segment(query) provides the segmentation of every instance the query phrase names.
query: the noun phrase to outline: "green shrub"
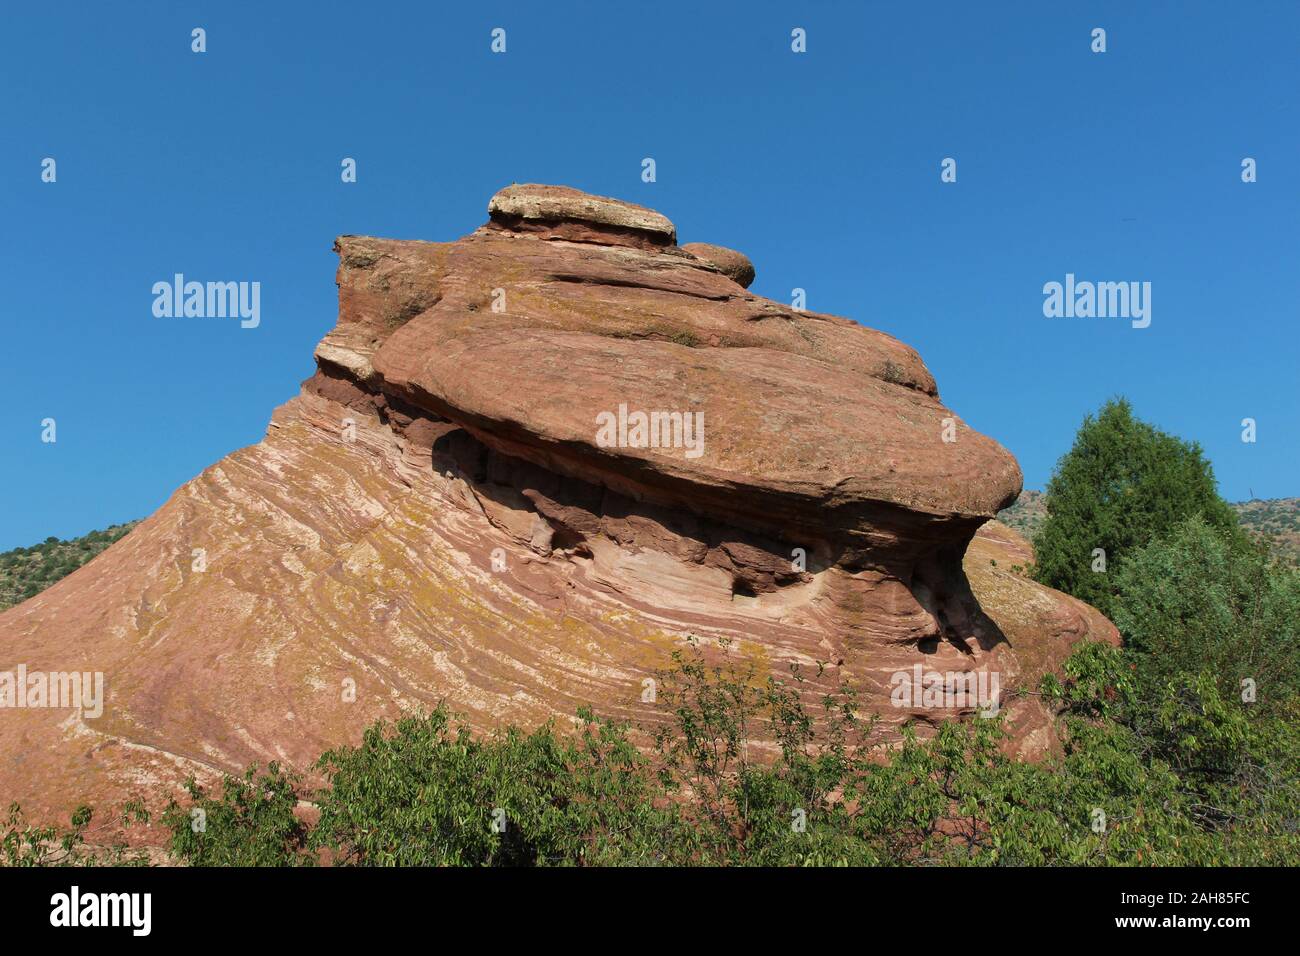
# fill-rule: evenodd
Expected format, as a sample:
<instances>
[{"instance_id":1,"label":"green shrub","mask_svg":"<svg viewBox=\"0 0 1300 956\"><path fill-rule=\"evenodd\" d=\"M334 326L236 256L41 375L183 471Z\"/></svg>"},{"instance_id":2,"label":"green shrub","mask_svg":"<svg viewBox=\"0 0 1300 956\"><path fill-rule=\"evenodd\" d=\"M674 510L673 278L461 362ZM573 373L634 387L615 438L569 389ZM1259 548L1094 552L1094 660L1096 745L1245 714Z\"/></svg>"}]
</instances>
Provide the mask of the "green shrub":
<instances>
[{"instance_id":1,"label":"green shrub","mask_svg":"<svg viewBox=\"0 0 1300 956\"><path fill-rule=\"evenodd\" d=\"M623 728L583 715L581 727L572 734L559 737L549 725L527 735L512 727L484 739L476 738L440 707L430 715L371 726L358 747L342 747L325 754L319 761L331 784L319 798L320 819L312 837L312 847L329 850L336 862L369 865L530 865L659 861L661 853L659 834L672 817L652 806L654 780L638 750L628 742Z\"/></svg>"},{"instance_id":2,"label":"green shrub","mask_svg":"<svg viewBox=\"0 0 1300 956\"><path fill-rule=\"evenodd\" d=\"M172 835L170 847L174 855L193 865L208 866L276 866L309 863L311 858L305 854L307 827L295 814L299 801L299 780L272 762L262 774L250 767L242 777L227 776L223 779L220 797L211 796L191 778L186 784L191 804L183 806L175 800L170 801L160 818Z\"/></svg>"},{"instance_id":3,"label":"green shrub","mask_svg":"<svg viewBox=\"0 0 1300 956\"><path fill-rule=\"evenodd\" d=\"M1166 535L1131 553L1115 576L1116 597L1112 613L1150 696L1170 680L1192 678L1209 671L1221 695L1239 696L1243 680L1253 680L1258 690L1258 707L1268 709L1282 703L1300 687L1300 572L1270 563L1264 550L1238 534L1222 532L1197 515L1176 524Z\"/></svg>"}]
</instances>

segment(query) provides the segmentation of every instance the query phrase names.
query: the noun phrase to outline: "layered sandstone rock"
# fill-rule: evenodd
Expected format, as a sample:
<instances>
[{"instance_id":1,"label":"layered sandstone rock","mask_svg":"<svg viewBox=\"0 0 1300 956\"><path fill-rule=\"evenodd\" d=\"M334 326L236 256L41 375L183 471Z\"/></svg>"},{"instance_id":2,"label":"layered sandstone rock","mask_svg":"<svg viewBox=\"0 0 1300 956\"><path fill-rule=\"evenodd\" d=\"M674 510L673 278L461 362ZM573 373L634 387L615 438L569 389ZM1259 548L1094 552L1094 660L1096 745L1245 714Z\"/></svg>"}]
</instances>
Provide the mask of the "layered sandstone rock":
<instances>
[{"instance_id":1,"label":"layered sandstone rock","mask_svg":"<svg viewBox=\"0 0 1300 956\"><path fill-rule=\"evenodd\" d=\"M846 319L797 310L746 292L748 259L719 247L677 246L673 224L654 211L560 187L512 186L491 199L489 223L455 243L424 243L346 236L338 240L339 321L316 348L317 373L274 415L266 439L213 465L116 546L48 591L0 616L0 667L104 672L108 698L98 719L74 709L0 710L0 797L41 814L167 792L191 772L203 776L273 759L304 768L324 749L355 740L370 721L447 702L481 728L570 716L584 703L611 717L653 721L642 684L686 638L746 656L777 672L806 664L814 694L848 681L889 726L972 714L974 707L891 706L892 676L915 667L954 676L998 674L1002 707L1025 755L1051 748L1050 717L1033 698L1017 697L1082 639L1118 640L1113 627L1091 608L1010 571L1030 557L1023 541L989 519L1019 493L1021 474L1012 456L941 405L934 380L912 348Z\"/></svg>"}]
</instances>

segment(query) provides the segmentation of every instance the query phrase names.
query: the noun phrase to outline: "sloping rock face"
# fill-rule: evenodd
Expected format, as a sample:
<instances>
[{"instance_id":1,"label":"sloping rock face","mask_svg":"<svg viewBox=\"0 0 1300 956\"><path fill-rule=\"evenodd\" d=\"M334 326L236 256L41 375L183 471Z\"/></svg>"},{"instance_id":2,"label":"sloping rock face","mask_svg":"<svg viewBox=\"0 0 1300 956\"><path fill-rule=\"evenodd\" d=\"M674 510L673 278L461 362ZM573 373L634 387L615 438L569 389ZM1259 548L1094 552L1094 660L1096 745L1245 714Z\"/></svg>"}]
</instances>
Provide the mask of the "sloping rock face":
<instances>
[{"instance_id":1,"label":"sloping rock face","mask_svg":"<svg viewBox=\"0 0 1300 956\"><path fill-rule=\"evenodd\" d=\"M989 519L1020 492L1021 474L1012 456L941 405L934 379L912 348L843 318L797 310L746 292L754 268L742 254L702 243L678 247L674 225L655 211L559 186L511 186L491 198L487 225L451 244L341 236L338 323L316 348L317 371L273 417L266 439L213 465L109 551L47 591L0 616L0 668L105 674L103 714L82 706L0 709L0 801L18 800L37 817L65 813L82 800L110 806L136 795L160 800L191 772L202 778L273 759L305 769L323 749L356 740L370 722L446 702L480 728L569 717L584 703L613 718L653 721L645 682L687 638L780 672L803 664L815 695L848 682L889 727L972 715L985 703L898 701L896 675L920 669L952 681L991 675L1021 753L1034 757L1052 748L1051 717L1034 698L1017 698L1081 639L1119 640L1100 613L1009 570L1031 559L1026 543Z\"/></svg>"}]
</instances>

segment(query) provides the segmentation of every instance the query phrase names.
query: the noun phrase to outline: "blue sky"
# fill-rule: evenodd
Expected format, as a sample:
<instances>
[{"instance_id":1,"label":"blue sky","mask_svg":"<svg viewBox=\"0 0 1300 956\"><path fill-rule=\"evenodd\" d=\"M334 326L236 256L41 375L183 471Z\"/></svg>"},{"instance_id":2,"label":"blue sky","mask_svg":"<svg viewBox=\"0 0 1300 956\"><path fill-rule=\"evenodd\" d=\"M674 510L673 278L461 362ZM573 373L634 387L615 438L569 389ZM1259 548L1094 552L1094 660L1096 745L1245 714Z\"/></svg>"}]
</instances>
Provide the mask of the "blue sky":
<instances>
[{"instance_id":1,"label":"blue sky","mask_svg":"<svg viewBox=\"0 0 1300 956\"><path fill-rule=\"evenodd\" d=\"M1128 395L1140 416L1205 446L1228 499L1300 495L1297 381L1300 225L1300 4L1286 3L586 3L57 3L10 5L0 40L6 95L0 99L4 401L0 405L0 549L73 534L151 513L180 485L232 450L260 440L271 412L312 372L311 349L336 319L333 237L341 232L447 241L484 222L488 196L511 181L561 183L650 205L675 220L681 241L711 241L744 250L757 265L755 292L789 302L792 288L806 288L809 308L850 316L916 346L938 380L945 404L1018 455L1029 487L1042 487L1084 415L1114 394ZM261 327L245 330L234 321L154 318L151 286L179 271L191 278L261 282ZM1135 331L1126 320L1044 318L1042 286L1070 272L1082 279L1152 282L1152 326ZM342 157L358 160L358 183L340 182ZM1258 160L1258 183L1241 183L1242 158ZM190 30L205 27L209 51L191 53ZM958 160L957 183L939 182L944 157ZM1090 52L1092 28L1107 29L1107 53ZM492 28L507 30L506 54L489 51ZM807 30L807 54L791 53L792 28ZM42 158L57 159L57 183L41 183ZM1258 420L1258 442L1241 442L1242 418ZM57 420L57 443L40 442L43 418ZM657 183L641 182L641 159L656 159Z\"/></svg>"}]
</instances>

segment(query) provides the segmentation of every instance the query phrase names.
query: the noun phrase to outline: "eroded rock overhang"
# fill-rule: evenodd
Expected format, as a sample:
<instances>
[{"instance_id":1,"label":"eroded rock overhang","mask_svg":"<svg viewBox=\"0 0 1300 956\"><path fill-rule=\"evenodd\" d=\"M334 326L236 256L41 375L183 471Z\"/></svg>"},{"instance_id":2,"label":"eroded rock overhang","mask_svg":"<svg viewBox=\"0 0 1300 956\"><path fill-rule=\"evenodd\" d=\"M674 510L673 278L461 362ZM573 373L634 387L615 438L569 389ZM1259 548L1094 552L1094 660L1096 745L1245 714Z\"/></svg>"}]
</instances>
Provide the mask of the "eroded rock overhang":
<instances>
[{"instance_id":1,"label":"eroded rock overhang","mask_svg":"<svg viewBox=\"0 0 1300 956\"><path fill-rule=\"evenodd\" d=\"M652 210L558 186L509 186L491 199L488 224L454 243L423 243L355 237L339 238L340 318L315 353L324 372L352 380L359 388L461 427L496 452L637 500L688 512L777 540L817 546L832 560L860 564L891 556L915 558L943 546L963 547L979 525L1015 498L1021 487L1021 470L1006 449L970 428L940 402L934 379L913 348L844 318L801 310L752 294L735 280L752 278L753 268L744 254L705 244L678 247L673 223Z\"/></svg>"}]
</instances>

